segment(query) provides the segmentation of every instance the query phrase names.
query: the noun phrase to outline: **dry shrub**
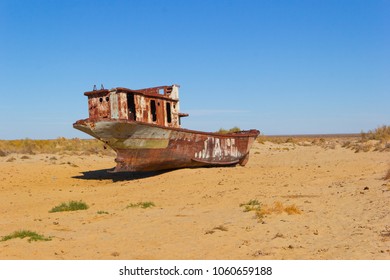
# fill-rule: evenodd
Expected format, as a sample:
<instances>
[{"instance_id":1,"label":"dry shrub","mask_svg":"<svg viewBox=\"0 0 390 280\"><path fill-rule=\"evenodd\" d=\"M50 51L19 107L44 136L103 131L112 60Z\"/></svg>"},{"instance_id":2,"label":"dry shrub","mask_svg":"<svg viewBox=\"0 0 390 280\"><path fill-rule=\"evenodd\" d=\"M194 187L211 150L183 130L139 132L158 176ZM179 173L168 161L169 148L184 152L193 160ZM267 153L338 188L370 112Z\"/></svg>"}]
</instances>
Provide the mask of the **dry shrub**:
<instances>
[{"instance_id":1,"label":"dry shrub","mask_svg":"<svg viewBox=\"0 0 390 280\"><path fill-rule=\"evenodd\" d=\"M381 126L373 130L369 130L367 133L363 132L361 133L361 137L363 141L374 140L379 140L383 141L386 140L390 140L390 126L384 125Z\"/></svg>"},{"instance_id":2,"label":"dry shrub","mask_svg":"<svg viewBox=\"0 0 390 280\"><path fill-rule=\"evenodd\" d=\"M286 206L281 202L280 201L276 201L272 206L265 205L260 208L262 209L257 210L256 216L260 218L270 214L279 214L286 213L289 215L300 214L303 212L294 204Z\"/></svg>"},{"instance_id":3,"label":"dry shrub","mask_svg":"<svg viewBox=\"0 0 390 280\"><path fill-rule=\"evenodd\" d=\"M266 143L264 142L267 141L265 136L262 134L260 134L256 139L257 142L261 144L262 144Z\"/></svg>"},{"instance_id":4,"label":"dry shrub","mask_svg":"<svg viewBox=\"0 0 390 280\"><path fill-rule=\"evenodd\" d=\"M352 150L356 152L355 153L363 152L376 151L382 151L384 150L381 146L379 142L380 141L373 140L369 140L371 141L364 141L366 142L358 141L350 142L348 141L343 143L342 146L343 148L347 148Z\"/></svg>"},{"instance_id":5,"label":"dry shrub","mask_svg":"<svg viewBox=\"0 0 390 280\"><path fill-rule=\"evenodd\" d=\"M378 143L376 143L374 147L374 151L384 152L389 151L390 151L390 143L386 141L378 141Z\"/></svg>"},{"instance_id":6,"label":"dry shrub","mask_svg":"<svg viewBox=\"0 0 390 280\"><path fill-rule=\"evenodd\" d=\"M8 159L7 158L6 162L13 162L17 159L14 157L12 157Z\"/></svg>"},{"instance_id":7,"label":"dry shrub","mask_svg":"<svg viewBox=\"0 0 390 280\"><path fill-rule=\"evenodd\" d=\"M208 230L204 233L207 234L212 234L216 232L216 230L223 231L228 231L228 228L223 225L219 225L221 226L217 226L210 230Z\"/></svg>"},{"instance_id":8,"label":"dry shrub","mask_svg":"<svg viewBox=\"0 0 390 280\"><path fill-rule=\"evenodd\" d=\"M249 200L249 201L245 203L242 203L238 206L243 207L244 207L244 212L256 211L260 209L261 205L261 203L256 199L252 199L254 200Z\"/></svg>"},{"instance_id":9,"label":"dry shrub","mask_svg":"<svg viewBox=\"0 0 390 280\"><path fill-rule=\"evenodd\" d=\"M390 151L390 126L384 125L372 130L367 131L369 132L361 132L361 138L359 142L358 143L354 143L351 148L356 152L363 151L369 151L372 149L375 151L383 152L384 151Z\"/></svg>"},{"instance_id":10,"label":"dry shrub","mask_svg":"<svg viewBox=\"0 0 390 280\"><path fill-rule=\"evenodd\" d=\"M49 241L53 238L49 237L46 237L42 235L32 231L26 230L18 230L20 231L16 231L11 234L4 236L0 239L1 242L6 241L12 239L18 238L22 239L28 237L28 242L37 241Z\"/></svg>"},{"instance_id":11,"label":"dry shrub","mask_svg":"<svg viewBox=\"0 0 390 280\"><path fill-rule=\"evenodd\" d=\"M85 210L89 208L89 207L85 202L81 201L70 201L67 203L61 203L61 204L54 207L48 212L50 213L59 212L70 211Z\"/></svg>"},{"instance_id":12,"label":"dry shrub","mask_svg":"<svg viewBox=\"0 0 390 280\"><path fill-rule=\"evenodd\" d=\"M362 151L364 152L368 152L373 148L373 144L369 143L363 143L361 144L356 146L355 148L355 152L357 153Z\"/></svg>"},{"instance_id":13,"label":"dry shrub","mask_svg":"<svg viewBox=\"0 0 390 280\"><path fill-rule=\"evenodd\" d=\"M334 149L332 150L336 149L336 144L337 146L336 142L326 142L323 147L326 149Z\"/></svg>"},{"instance_id":14,"label":"dry shrub","mask_svg":"<svg viewBox=\"0 0 390 280\"><path fill-rule=\"evenodd\" d=\"M284 213L285 212L289 215L300 214L302 213L300 209L295 206L297 205L288 205L290 206L286 206L284 209Z\"/></svg>"},{"instance_id":15,"label":"dry shrub","mask_svg":"<svg viewBox=\"0 0 390 280\"><path fill-rule=\"evenodd\" d=\"M308 141L304 141L296 143L299 145L297 146L301 146L308 147L313 145L313 143Z\"/></svg>"},{"instance_id":16,"label":"dry shrub","mask_svg":"<svg viewBox=\"0 0 390 280\"><path fill-rule=\"evenodd\" d=\"M223 128L221 128L216 132L218 133L225 134L237 132L241 131L242 130L238 127L236 126L227 130Z\"/></svg>"},{"instance_id":17,"label":"dry shrub","mask_svg":"<svg viewBox=\"0 0 390 280\"><path fill-rule=\"evenodd\" d=\"M136 208L138 207L143 209L155 207L155 204L154 203L150 201L148 201L144 202L132 203L128 204L126 208Z\"/></svg>"},{"instance_id":18,"label":"dry shrub","mask_svg":"<svg viewBox=\"0 0 390 280\"><path fill-rule=\"evenodd\" d=\"M382 241L385 242L389 241L390 239L390 226L388 226L386 225L384 230L381 231L380 234L382 237Z\"/></svg>"},{"instance_id":19,"label":"dry shrub","mask_svg":"<svg viewBox=\"0 0 390 280\"><path fill-rule=\"evenodd\" d=\"M78 139L80 138L67 139L63 137L56 138L58 139L44 140L23 139L15 140L0 140L0 150L5 154L15 153L20 154L30 154L51 153L70 154L68 155L81 154L93 154L114 155L114 151L109 148L105 150L104 145L101 141L94 139Z\"/></svg>"},{"instance_id":20,"label":"dry shrub","mask_svg":"<svg viewBox=\"0 0 390 280\"><path fill-rule=\"evenodd\" d=\"M264 142L270 142L276 144L281 144L290 143L294 144L298 142L296 141L299 141L292 137L282 136L269 136L261 135L256 138L257 142L261 144L264 144Z\"/></svg>"},{"instance_id":21,"label":"dry shrub","mask_svg":"<svg viewBox=\"0 0 390 280\"><path fill-rule=\"evenodd\" d=\"M228 231L227 227L223 226L225 225L221 225L216 227L215 227L212 229L217 230L224 231Z\"/></svg>"},{"instance_id":22,"label":"dry shrub","mask_svg":"<svg viewBox=\"0 0 390 280\"><path fill-rule=\"evenodd\" d=\"M347 141L343 142L341 146L344 148L348 148L351 147L352 143L351 141Z\"/></svg>"}]
</instances>

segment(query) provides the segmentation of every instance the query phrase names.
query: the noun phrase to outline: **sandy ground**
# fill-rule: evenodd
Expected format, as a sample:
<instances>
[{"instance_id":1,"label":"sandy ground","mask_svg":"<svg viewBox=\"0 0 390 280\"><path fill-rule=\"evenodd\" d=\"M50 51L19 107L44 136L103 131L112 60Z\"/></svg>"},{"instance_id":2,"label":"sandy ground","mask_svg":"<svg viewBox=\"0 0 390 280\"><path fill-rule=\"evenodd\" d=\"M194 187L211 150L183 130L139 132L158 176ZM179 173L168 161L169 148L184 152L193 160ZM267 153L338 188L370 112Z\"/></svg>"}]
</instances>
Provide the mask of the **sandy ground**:
<instances>
[{"instance_id":1,"label":"sandy ground","mask_svg":"<svg viewBox=\"0 0 390 280\"><path fill-rule=\"evenodd\" d=\"M18 230L29 230L52 237L51 241L28 242L26 238L0 242L0 259L277 259L390 259L390 182L382 179L390 167L389 152L356 152L337 146L334 150L311 145L276 144L254 144L246 167L186 169L160 173L136 174L110 174L106 172L114 166L114 158L107 156L28 155L25 159L15 154L0 158L0 215L0 237L8 235ZM240 204L257 199L264 206L270 206L277 202L285 206L295 205L302 214L272 213L259 220L253 212L244 212ZM71 200L81 200L89 204L89 209L70 212L48 213L53 207ZM152 201L156 206L152 208L127 208L129 203ZM11 162L6 162L12 157L16 159Z\"/></svg>"}]
</instances>

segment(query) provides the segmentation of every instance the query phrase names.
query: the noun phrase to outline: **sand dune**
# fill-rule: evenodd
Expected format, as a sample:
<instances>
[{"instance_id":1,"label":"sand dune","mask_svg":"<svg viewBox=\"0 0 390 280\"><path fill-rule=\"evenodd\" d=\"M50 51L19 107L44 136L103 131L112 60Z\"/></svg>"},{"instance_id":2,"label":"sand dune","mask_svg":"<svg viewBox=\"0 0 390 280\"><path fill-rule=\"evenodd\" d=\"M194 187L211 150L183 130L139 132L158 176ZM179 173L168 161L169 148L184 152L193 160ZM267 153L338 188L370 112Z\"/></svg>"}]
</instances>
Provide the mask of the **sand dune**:
<instances>
[{"instance_id":1,"label":"sand dune","mask_svg":"<svg viewBox=\"0 0 390 280\"><path fill-rule=\"evenodd\" d=\"M390 167L389 152L358 152L335 145L326 148L311 144L297 145L293 143L277 144L266 142L253 145L249 162L246 167L185 169L166 172L139 174L111 174L106 172L114 166L114 157L93 155L72 156L47 154L29 155L12 154L0 157L1 178L0 189L1 205L0 236L6 236L18 230L30 230L51 238L51 241L29 242L25 239L11 239L0 243L0 259L278 259L390 259L390 213L389 209L390 181L383 179ZM82 201L89 205L88 210L48 213L55 206L71 200ZM243 204L256 199L259 203L258 209L272 209L277 203L281 209L258 216L255 211L244 212ZM150 208L128 207L139 202L153 202L155 206ZM295 207L300 213L289 213L282 208Z\"/></svg>"}]
</instances>

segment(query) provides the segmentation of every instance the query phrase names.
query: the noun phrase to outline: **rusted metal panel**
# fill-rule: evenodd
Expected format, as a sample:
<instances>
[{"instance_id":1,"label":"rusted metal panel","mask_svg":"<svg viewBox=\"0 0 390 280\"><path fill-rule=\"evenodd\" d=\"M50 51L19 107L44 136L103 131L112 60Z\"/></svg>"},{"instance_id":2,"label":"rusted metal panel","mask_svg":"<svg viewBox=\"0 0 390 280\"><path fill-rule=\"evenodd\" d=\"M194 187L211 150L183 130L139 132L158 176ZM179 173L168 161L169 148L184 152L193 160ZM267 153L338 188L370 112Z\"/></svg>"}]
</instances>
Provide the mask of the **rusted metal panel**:
<instances>
[{"instance_id":1,"label":"rusted metal panel","mask_svg":"<svg viewBox=\"0 0 390 280\"><path fill-rule=\"evenodd\" d=\"M137 90L132 90L124 88L118 88L110 90L85 92L88 97L89 107L89 118L75 122L74 127L99 139L114 149L117 153L115 171L147 171L188 167L213 166L228 166L238 164L245 165L249 157L249 149L260 131L256 130L243 131L227 134L209 133L184 129L180 128L179 121L180 117L189 116L179 112L178 86L174 85Z\"/></svg>"},{"instance_id":2,"label":"rusted metal panel","mask_svg":"<svg viewBox=\"0 0 390 280\"><path fill-rule=\"evenodd\" d=\"M118 95L116 93L112 92L109 97L110 108L111 114L111 118L114 119L119 119L119 114Z\"/></svg>"},{"instance_id":3,"label":"rusted metal panel","mask_svg":"<svg viewBox=\"0 0 390 280\"><path fill-rule=\"evenodd\" d=\"M100 94L96 96L90 96L88 97L89 111L89 117L93 119L95 119L104 118L102 119L110 118L110 110L109 97L106 95Z\"/></svg>"},{"instance_id":4,"label":"rusted metal panel","mask_svg":"<svg viewBox=\"0 0 390 280\"><path fill-rule=\"evenodd\" d=\"M129 114L128 113L128 109L127 98L126 93L119 92L118 94L117 92L118 98L118 105L119 115L119 119L128 119Z\"/></svg>"}]
</instances>

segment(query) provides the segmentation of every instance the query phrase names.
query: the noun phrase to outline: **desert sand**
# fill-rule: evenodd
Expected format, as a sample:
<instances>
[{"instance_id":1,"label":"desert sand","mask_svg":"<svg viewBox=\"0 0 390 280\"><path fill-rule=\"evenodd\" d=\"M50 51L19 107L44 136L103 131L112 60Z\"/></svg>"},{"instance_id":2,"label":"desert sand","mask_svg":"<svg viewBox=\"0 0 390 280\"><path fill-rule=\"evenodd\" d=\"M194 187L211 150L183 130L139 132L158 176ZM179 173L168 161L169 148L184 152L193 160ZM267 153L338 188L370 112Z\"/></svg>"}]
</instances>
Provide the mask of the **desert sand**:
<instances>
[{"instance_id":1,"label":"desert sand","mask_svg":"<svg viewBox=\"0 0 390 280\"><path fill-rule=\"evenodd\" d=\"M249 162L245 167L185 169L143 174L113 174L107 173L115 166L114 156L39 154L32 155L12 154L0 157L0 195L1 201L0 238L19 230L30 230L51 238L50 241L31 241L18 238L0 242L0 259L65 259L69 260L88 259L268 259L276 260L289 259L390 259L390 180L383 179L390 168L390 152L356 152L336 144L327 147L315 145L309 142L298 145L294 143L277 144L268 142L262 144L256 142L252 148ZM256 199L264 209L277 204L297 210L293 213L275 211L260 217L253 211L244 212L243 204ZM83 201L90 207L86 210L48 213L53 207L72 200ZM150 208L126 207L139 202L153 202L155 206Z\"/></svg>"}]
</instances>

